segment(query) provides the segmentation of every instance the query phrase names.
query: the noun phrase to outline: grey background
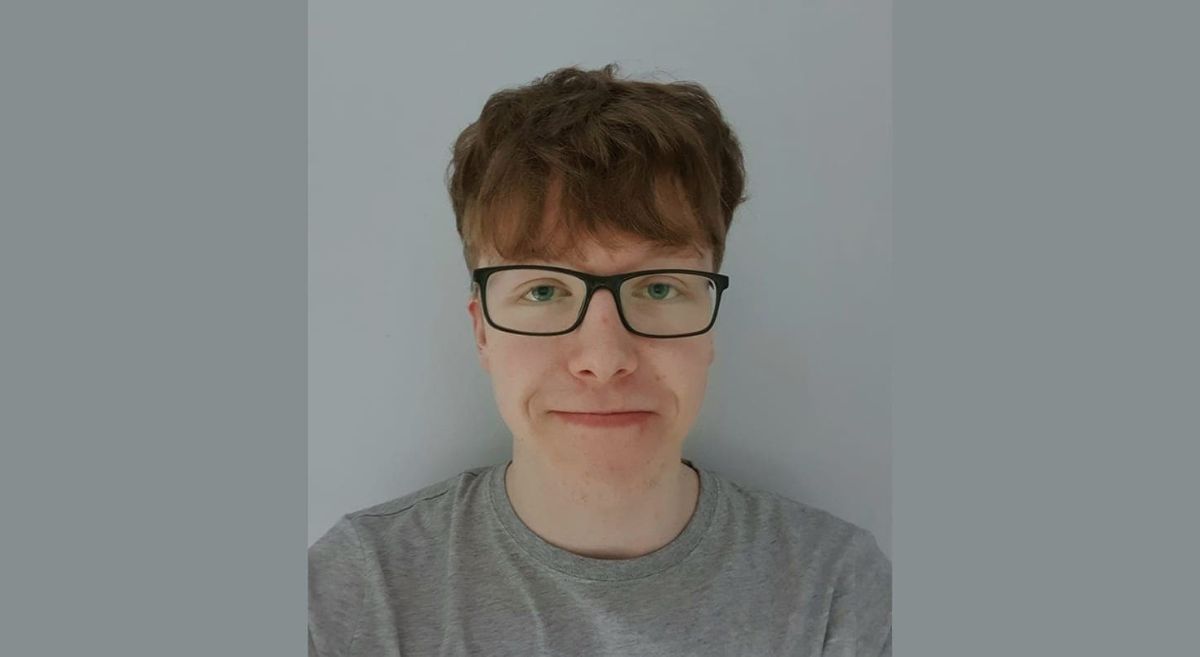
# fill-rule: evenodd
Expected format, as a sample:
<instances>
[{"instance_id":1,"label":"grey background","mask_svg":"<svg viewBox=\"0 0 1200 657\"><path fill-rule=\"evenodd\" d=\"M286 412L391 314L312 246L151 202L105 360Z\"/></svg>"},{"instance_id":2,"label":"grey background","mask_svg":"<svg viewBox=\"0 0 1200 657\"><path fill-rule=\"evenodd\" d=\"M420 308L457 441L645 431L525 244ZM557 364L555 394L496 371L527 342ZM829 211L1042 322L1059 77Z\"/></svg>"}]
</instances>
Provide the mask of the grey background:
<instances>
[{"instance_id":1,"label":"grey background","mask_svg":"<svg viewBox=\"0 0 1200 657\"><path fill-rule=\"evenodd\" d=\"M873 531L885 553L891 550L890 336L891 332L891 2L730 3L718 2L494 3L465 8L449 3L414 9L401 3L345 3L315 0L309 4L309 542L316 540L340 514L399 495L478 465L508 458L512 441L494 406L488 379L477 363L466 308L467 275L442 177L453 138L475 117L490 93L572 63L593 68L615 60L631 76L697 80L713 93L744 144L751 200L736 214L723 270L733 278L717 324L717 355L703 411L685 446L685 455L734 478L824 508Z\"/></svg>"}]
</instances>

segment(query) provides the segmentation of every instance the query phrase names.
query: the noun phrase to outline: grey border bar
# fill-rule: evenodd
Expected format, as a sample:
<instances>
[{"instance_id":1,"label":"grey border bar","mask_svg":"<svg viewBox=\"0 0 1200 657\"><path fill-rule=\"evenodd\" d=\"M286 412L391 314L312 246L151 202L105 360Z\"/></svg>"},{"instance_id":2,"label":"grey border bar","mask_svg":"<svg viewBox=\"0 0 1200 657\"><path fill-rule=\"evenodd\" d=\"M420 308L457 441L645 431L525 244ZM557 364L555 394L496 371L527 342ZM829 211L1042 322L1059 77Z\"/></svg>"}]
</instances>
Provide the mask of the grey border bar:
<instances>
[{"instance_id":1,"label":"grey border bar","mask_svg":"<svg viewBox=\"0 0 1200 657\"><path fill-rule=\"evenodd\" d=\"M1196 514L1200 331L1197 252L1200 241L1197 45L1200 6L1193 2L967 2L952 0L895 3L895 282L897 317L894 362L895 655L1194 655L1200 584Z\"/></svg>"},{"instance_id":2,"label":"grey border bar","mask_svg":"<svg viewBox=\"0 0 1200 657\"><path fill-rule=\"evenodd\" d=\"M218 1L182 3L142 2L6 3L0 17L0 97L0 293L0 508L4 526L0 560L0 655L296 655L305 650L306 289L306 2Z\"/></svg>"}]
</instances>

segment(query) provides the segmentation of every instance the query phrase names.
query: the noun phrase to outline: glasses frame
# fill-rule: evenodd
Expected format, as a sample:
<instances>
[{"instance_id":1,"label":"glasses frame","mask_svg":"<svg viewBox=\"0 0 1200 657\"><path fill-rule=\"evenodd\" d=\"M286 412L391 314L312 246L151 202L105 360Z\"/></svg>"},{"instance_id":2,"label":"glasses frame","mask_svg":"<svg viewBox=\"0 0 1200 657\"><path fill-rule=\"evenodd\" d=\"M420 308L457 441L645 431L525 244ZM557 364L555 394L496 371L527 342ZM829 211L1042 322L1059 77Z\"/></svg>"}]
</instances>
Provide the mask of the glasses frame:
<instances>
[{"instance_id":1,"label":"glasses frame","mask_svg":"<svg viewBox=\"0 0 1200 657\"><path fill-rule=\"evenodd\" d=\"M628 331L639 336L660 339L670 339L690 337L707 333L715 325L723 291L729 287L730 280L727 275L699 270L669 268L642 270L607 276L600 276L567 268L545 265L523 265L519 264L477 268L472 271L472 282L480 296L486 320L496 330L514 334L544 337L563 335L573 332L581 325L596 289L602 288L609 289L616 304L621 322ZM565 330L551 333L539 333L514 330L499 326L491 318L486 298L487 280L493 273L514 269L530 269L543 270L572 275L582 279L586 286L586 293L578 315L573 324ZM704 329L689 333L665 336L643 333L633 328L626 319L621 300L620 289L625 281L641 276L661 273L684 273L704 276L714 282L717 293L711 320Z\"/></svg>"}]
</instances>

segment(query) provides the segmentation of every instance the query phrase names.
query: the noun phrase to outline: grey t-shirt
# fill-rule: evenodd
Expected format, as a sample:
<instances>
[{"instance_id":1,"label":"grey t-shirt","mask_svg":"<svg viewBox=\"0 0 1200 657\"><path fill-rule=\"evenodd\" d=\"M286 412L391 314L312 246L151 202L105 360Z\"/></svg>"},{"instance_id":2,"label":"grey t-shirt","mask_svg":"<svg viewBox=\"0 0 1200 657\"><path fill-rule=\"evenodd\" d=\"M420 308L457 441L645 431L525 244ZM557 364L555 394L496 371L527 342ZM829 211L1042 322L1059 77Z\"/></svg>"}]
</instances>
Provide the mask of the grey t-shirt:
<instances>
[{"instance_id":1,"label":"grey t-shirt","mask_svg":"<svg viewBox=\"0 0 1200 657\"><path fill-rule=\"evenodd\" d=\"M553 655L688 656L721 655L891 655L891 565L871 533L836 516L770 492L745 487L684 458L700 474L700 496L693 516L680 535L655 552L632 559L590 559L551 545L532 532L513 511L503 482L508 462L475 468L405 496L345 515L309 549L309 656Z\"/></svg>"}]
</instances>

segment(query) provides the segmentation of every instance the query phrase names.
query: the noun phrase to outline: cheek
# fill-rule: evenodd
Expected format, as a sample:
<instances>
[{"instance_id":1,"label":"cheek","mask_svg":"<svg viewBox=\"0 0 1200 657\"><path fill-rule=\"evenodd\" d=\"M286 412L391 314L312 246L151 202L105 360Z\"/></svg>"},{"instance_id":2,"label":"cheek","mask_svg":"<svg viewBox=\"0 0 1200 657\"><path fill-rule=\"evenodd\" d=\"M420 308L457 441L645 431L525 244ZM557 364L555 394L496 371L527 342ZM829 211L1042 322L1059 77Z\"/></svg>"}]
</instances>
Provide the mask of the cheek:
<instances>
[{"instance_id":1,"label":"cheek","mask_svg":"<svg viewBox=\"0 0 1200 657\"><path fill-rule=\"evenodd\" d=\"M655 353L655 361L656 379L660 385L667 387L675 394L681 407L680 412L694 411L702 401L706 389L709 371L713 354L711 340L696 344L668 345Z\"/></svg>"},{"instance_id":2,"label":"cheek","mask_svg":"<svg viewBox=\"0 0 1200 657\"><path fill-rule=\"evenodd\" d=\"M535 395L541 382L548 380L547 372L552 363L552 358L545 346L535 343L531 344L523 341L499 338L490 344L491 376L497 399L501 406L507 410L519 411L525 407L531 396Z\"/></svg>"}]
</instances>

